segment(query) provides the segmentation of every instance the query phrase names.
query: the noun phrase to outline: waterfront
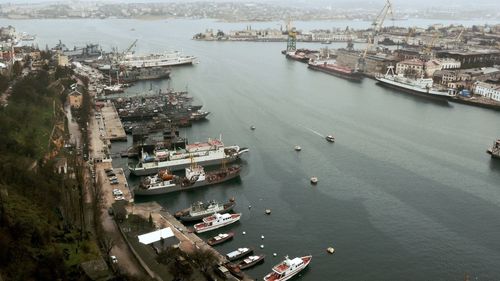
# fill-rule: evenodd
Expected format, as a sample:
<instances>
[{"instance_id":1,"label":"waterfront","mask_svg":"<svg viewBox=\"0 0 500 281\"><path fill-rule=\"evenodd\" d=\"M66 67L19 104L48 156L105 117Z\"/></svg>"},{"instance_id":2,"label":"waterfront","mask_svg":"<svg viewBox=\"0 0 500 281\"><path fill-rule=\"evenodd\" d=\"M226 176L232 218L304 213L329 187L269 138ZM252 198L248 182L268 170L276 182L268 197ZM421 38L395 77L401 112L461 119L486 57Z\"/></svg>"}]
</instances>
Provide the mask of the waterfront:
<instances>
[{"instance_id":1,"label":"waterfront","mask_svg":"<svg viewBox=\"0 0 500 281\"><path fill-rule=\"evenodd\" d=\"M216 248L225 253L238 247L264 245L265 263L248 271L253 276L259 279L287 254L291 256L313 254L313 261L300 280L461 280L465 271L479 281L499 278L500 244L498 240L500 207L500 164L484 152L499 135L498 112L451 103L445 106L377 86L374 81L366 79L359 85L338 78L308 70L303 64L285 60L279 51L285 47L282 43L195 42L189 39L204 23L193 21L87 21L69 20L61 29L48 28L62 21L33 21L43 23L27 27L31 21L8 21L20 30L35 34L49 46L60 39L69 46L96 41L105 47L118 45L122 49L139 37L138 51L159 50L171 46L199 57L200 65L173 69L170 85L181 91L188 85L189 91L211 114L208 121L183 131L191 141L215 137L222 133L225 143L250 147L250 153L244 156L244 168L241 181L181 194L175 194L153 198L172 211L186 207L192 201L204 199L225 200L233 195L238 202L236 211L244 213L240 224L226 228L238 232L234 240ZM337 143L327 143L320 135L335 134ZM138 84L129 90L149 89L150 82ZM319 184L313 187L308 183L312 175L319 177ZM337 252L332 256L325 253L328 246L334 246ZM153 82L153 86L165 88L169 82ZM123 150L125 145L113 144L113 151ZM272 216L264 215L265 208L272 208ZM303 148L299 154L292 149L297 144ZM256 126L255 132L248 129L252 125ZM114 159L123 165L126 160Z\"/></svg>"}]
</instances>

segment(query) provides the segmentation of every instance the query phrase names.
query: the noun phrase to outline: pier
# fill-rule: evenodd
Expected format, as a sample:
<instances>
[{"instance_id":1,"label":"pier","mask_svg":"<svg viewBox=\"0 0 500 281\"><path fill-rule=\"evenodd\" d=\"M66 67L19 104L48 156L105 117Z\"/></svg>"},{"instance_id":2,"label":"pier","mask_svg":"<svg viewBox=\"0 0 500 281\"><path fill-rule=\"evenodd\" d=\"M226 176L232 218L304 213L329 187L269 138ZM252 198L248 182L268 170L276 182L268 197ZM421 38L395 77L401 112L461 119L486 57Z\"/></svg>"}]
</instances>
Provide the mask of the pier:
<instances>
[{"instance_id":1,"label":"pier","mask_svg":"<svg viewBox=\"0 0 500 281\"><path fill-rule=\"evenodd\" d=\"M104 139L111 141L126 141L127 139L126 134L121 121L118 115L118 113L115 107L112 103L105 103L101 110L100 120L102 121L104 128Z\"/></svg>"}]
</instances>

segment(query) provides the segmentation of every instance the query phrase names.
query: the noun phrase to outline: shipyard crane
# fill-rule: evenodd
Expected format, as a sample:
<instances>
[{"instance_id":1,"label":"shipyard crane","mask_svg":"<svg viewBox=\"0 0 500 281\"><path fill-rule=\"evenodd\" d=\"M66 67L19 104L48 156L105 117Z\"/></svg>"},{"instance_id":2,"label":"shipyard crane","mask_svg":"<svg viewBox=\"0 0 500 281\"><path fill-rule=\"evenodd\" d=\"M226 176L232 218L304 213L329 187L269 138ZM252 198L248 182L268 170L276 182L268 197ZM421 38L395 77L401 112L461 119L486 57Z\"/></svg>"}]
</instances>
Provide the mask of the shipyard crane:
<instances>
[{"instance_id":1,"label":"shipyard crane","mask_svg":"<svg viewBox=\"0 0 500 281\"><path fill-rule=\"evenodd\" d=\"M125 55L130 52L131 49L135 47L137 42L138 42L138 39L135 39L135 41L121 54L124 55Z\"/></svg>"},{"instance_id":2,"label":"shipyard crane","mask_svg":"<svg viewBox=\"0 0 500 281\"><path fill-rule=\"evenodd\" d=\"M424 46L422 50L422 57L425 62L433 57L432 50L439 36L439 34L437 30L433 35L429 43Z\"/></svg>"},{"instance_id":3,"label":"shipyard crane","mask_svg":"<svg viewBox=\"0 0 500 281\"><path fill-rule=\"evenodd\" d=\"M286 27L288 36L287 41L287 46L286 53L293 52L297 51L296 50L296 41L297 33L295 28L293 26L292 28L292 23L290 18L289 17L286 23Z\"/></svg>"},{"instance_id":4,"label":"shipyard crane","mask_svg":"<svg viewBox=\"0 0 500 281\"><path fill-rule=\"evenodd\" d=\"M373 34L368 36L367 45L364 51L358 61L357 69L362 72L364 72L366 67L366 56L370 48L377 45L378 41L376 38L386 18L389 11L392 17L393 15L392 5L390 0L386 0L386 3L382 9L372 23Z\"/></svg>"}]
</instances>

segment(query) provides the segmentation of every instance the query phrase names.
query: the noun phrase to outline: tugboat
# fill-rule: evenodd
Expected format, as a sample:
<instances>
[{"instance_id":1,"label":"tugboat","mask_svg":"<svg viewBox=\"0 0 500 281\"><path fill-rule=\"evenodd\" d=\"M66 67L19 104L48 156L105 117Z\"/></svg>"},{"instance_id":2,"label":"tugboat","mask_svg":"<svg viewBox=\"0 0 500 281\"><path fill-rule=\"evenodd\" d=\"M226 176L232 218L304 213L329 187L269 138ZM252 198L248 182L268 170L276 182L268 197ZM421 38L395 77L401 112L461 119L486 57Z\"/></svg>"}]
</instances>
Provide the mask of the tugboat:
<instances>
[{"instance_id":1,"label":"tugboat","mask_svg":"<svg viewBox=\"0 0 500 281\"><path fill-rule=\"evenodd\" d=\"M308 266L312 258L311 254L310 256L297 257L291 260L286 256L284 261L271 269L274 271L266 275L263 279L265 281L282 281L290 279L291 277L295 275Z\"/></svg>"},{"instance_id":2,"label":"tugboat","mask_svg":"<svg viewBox=\"0 0 500 281\"><path fill-rule=\"evenodd\" d=\"M211 246L217 245L229 240L233 238L234 237L234 233L232 232L228 232L230 233L225 233L219 234L207 240L207 244Z\"/></svg>"},{"instance_id":3,"label":"tugboat","mask_svg":"<svg viewBox=\"0 0 500 281\"><path fill-rule=\"evenodd\" d=\"M253 249L249 248L238 248L238 249L227 254L226 255L229 261L234 261L244 257L253 253Z\"/></svg>"},{"instance_id":4,"label":"tugboat","mask_svg":"<svg viewBox=\"0 0 500 281\"><path fill-rule=\"evenodd\" d=\"M335 137L333 135L329 135L324 138L329 142L335 142Z\"/></svg>"},{"instance_id":5,"label":"tugboat","mask_svg":"<svg viewBox=\"0 0 500 281\"><path fill-rule=\"evenodd\" d=\"M263 255L254 256L250 256L246 258L238 264L238 267L243 270L251 267L263 261L265 257L265 255L261 254Z\"/></svg>"},{"instance_id":6,"label":"tugboat","mask_svg":"<svg viewBox=\"0 0 500 281\"><path fill-rule=\"evenodd\" d=\"M191 167L185 168L185 177L178 177L173 175L166 170L162 170L156 175L146 177L134 191L134 195L157 195L186 190L219 183L224 182L239 176L241 170L241 166L235 165L226 168L222 167L221 169L209 172L205 172L203 167L194 163L193 163Z\"/></svg>"},{"instance_id":7,"label":"tugboat","mask_svg":"<svg viewBox=\"0 0 500 281\"><path fill-rule=\"evenodd\" d=\"M174 216L184 222L189 221L193 221L200 220L215 213L226 213L232 210L236 203L234 198L231 198L228 203L224 203L224 204L217 202L213 200L207 203L204 203L200 201L194 203L188 208L176 212Z\"/></svg>"},{"instance_id":8,"label":"tugboat","mask_svg":"<svg viewBox=\"0 0 500 281\"><path fill-rule=\"evenodd\" d=\"M489 149L487 151L491 156L493 158L500 158L500 139L497 139L493 144L493 146Z\"/></svg>"},{"instance_id":9,"label":"tugboat","mask_svg":"<svg viewBox=\"0 0 500 281\"><path fill-rule=\"evenodd\" d=\"M236 222L241 218L241 213L233 214L227 214L229 213L223 214L215 213L214 215L204 218L202 222L194 225L194 229L196 233L200 233L213 230Z\"/></svg>"}]
</instances>

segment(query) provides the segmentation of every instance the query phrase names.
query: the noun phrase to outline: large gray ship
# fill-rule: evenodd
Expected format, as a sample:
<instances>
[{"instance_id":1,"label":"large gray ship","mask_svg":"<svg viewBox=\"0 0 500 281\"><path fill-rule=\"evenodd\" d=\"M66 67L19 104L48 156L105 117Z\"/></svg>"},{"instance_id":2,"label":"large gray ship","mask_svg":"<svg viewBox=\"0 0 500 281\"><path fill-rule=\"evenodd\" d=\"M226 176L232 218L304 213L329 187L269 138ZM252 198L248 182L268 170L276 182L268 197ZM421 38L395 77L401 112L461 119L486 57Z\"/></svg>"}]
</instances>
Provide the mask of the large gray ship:
<instances>
[{"instance_id":1,"label":"large gray ship","mask_svg":"<svg viewBox=\"0 0 500 281\"><path fill-rule=\"evenodd\" d=\"M134 68L130 68L110 69L108 74L110 75L111 79L116 82L123 83L130 83L138 81L145 80L165 79L169 78L171 71L170 67L158 67L142 68L138 68L132 67Z\"/></svg>"}]
</instances>

